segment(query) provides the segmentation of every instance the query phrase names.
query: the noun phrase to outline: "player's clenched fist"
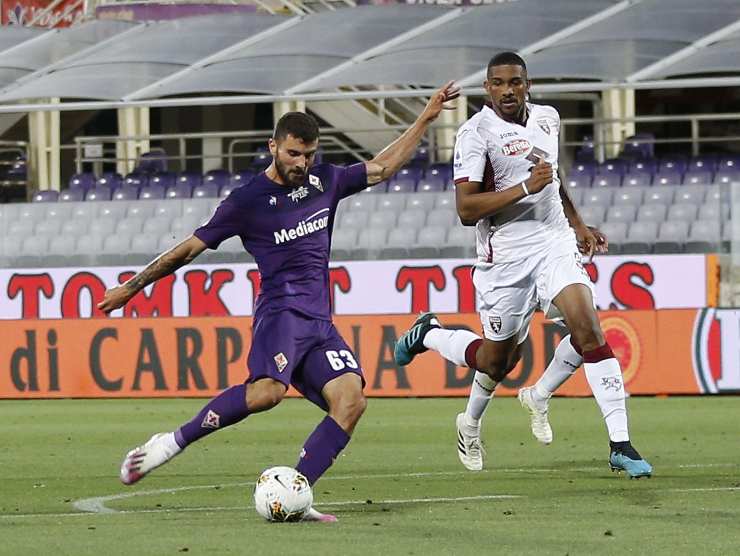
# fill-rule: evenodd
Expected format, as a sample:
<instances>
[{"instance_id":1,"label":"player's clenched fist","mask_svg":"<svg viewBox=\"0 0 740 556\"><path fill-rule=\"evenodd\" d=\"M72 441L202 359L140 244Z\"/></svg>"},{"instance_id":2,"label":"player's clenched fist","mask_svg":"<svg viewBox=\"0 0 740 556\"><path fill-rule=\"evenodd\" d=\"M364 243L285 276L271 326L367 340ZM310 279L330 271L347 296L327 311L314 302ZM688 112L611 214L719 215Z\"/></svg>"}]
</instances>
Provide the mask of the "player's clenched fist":
<instances>
[{"instance_id":1,"label":"player's clenched fist","mask_svg":"<svg viewBox=\"0 0 740 556\"><path fill-rule=\"evenodd\" d=\"M553 181L553 170L552 165L541 160L532 168L530 178L525 183L530 194L538 193L547 185Z\"/></svg>"}]
</instances>

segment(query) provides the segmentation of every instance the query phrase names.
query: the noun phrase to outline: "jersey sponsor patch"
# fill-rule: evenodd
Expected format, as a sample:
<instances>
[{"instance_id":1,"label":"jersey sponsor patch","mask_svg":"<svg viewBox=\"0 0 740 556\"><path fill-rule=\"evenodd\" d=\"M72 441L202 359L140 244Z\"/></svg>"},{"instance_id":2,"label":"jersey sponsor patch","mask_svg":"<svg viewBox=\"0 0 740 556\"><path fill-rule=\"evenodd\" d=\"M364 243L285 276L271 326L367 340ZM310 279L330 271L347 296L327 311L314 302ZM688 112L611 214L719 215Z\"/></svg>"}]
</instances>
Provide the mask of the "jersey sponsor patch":
<instances>
[{"instance_id":1,"label":"jersey sponsor patch","mask_svg":"<svg viewBox=\"0 0 740 556\"><path fill-rule=\"evenodd\" d=\"M278 372L283 372L288 364L288 360L286 356L281 352L274 356L274 359Z\"/></svg>"},{"instance_id":2,"label":"jersey sponsor patch","mask_svg":"<svg viewBox=\"0 0 740 556\"><path fill-rule=\"evenodd\" d=\"M503 154L507 156L516 156L527 152L531 149L531 145L529 141L525 139L517 139L507 143L501 147Z\"/></svg>"}]
</instances>

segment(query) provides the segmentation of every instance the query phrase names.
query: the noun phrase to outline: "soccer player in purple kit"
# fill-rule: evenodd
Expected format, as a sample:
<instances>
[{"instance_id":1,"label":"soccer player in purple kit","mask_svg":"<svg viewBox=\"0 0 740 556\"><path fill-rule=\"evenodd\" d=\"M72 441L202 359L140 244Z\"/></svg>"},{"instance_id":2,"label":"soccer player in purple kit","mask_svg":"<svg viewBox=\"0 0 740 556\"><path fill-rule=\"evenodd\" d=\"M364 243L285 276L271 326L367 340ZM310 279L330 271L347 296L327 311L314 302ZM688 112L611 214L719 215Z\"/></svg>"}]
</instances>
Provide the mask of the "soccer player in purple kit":
<instances>
[{"instance_id":1,"label":"soccer player in purple kit","mask_svg":"<svg viewBox=\"0 0 740 556\"><path fill-rule=\"evenodd\" d=\"M291 384L312 402L328 413L306 440L296 467L313 484L324 474L347 443L366 406L363 375L359 363L332 323L329 290L329 262L331 233L338 201L392 176L410 159L429 125L438 117L446 102L459 97L459 89L451 81L434 93L413 125L370 161L343 167L327 164L312 165L320 134L316 121L305 113L291 112L279 119L269 146L274 161L267 170L234 191L218 206L210 221L195 231L192 236L164 253L124 284L108 290L98 307L106 313L124 306L138 291L190 262L207 248L217 248L222 241L237 235L256 260L261 276L261 290L255 305L252 346L248 357L249 377L245 383L228 388L206 404L194 418L173 432L155 434L148 442L128 452L121 466L120 479L130 486L183 451L187 446L215 431L242 421L249 415L271 409L280 402ZM336 517L311 509L306 519L318 521L336 521Z\"/></svg>"}]
</instances>

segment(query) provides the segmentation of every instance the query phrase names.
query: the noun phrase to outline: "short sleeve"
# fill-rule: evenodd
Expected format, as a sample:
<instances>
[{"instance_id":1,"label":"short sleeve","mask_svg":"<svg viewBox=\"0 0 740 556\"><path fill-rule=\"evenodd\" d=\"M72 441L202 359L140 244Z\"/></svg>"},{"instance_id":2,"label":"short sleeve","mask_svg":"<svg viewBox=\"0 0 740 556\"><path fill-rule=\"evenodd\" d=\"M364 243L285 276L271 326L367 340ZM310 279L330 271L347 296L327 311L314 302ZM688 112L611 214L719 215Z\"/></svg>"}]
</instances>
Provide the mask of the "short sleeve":
<instances>
[{"instance_id":1,"label":"short sleeve","mask_svg":"<svg viewBox=\"0 0 740 556\"><path fill-rule=\"evenodd\" d=\"M236 205L225 199L217 208L210 220L205 224L195 230L193 234L204 242L210 249L216 249L224 241L229 238L240 234L240 229L243 218L243 212L239 210Z\"/></svg>"},{"instance_id":2,"label":"short sleeve","mask_svg":"<svg viewBox=\"0 0 740 556\"><path fill-rule=\"evenodd\" d=\"M364 190L367 186L367 172L365 162L359 163L344 167L335 167L337 173L335 174L336 186L340 199L341 199Z\"/></svg>"},{"instance_id":3,"label":"short sleeve","mask_svg":"<svg viewBox=\"0 0 740 556\"><path fill-rule=\"evenodd\" d=\"M463 128L458 133L455 144L453 170L455 184L462 183L467 181L482 182L485 168L487 151L483 139L474 129L468 128Z\"/></svg>"}]
</instances>

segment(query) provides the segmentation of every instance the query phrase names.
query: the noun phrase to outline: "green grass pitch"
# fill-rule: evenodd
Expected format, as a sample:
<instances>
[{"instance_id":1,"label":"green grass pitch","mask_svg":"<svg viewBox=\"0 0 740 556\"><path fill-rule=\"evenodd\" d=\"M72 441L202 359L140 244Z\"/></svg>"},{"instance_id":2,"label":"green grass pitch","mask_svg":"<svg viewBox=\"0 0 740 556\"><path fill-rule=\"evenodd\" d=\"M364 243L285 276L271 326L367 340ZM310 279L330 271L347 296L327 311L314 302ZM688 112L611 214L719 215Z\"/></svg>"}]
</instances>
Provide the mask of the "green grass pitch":
<instances>
[{"instance_id":1,"label":"green grass pitch","mask_svg":"<svg viewBox=\"0 0 740 556\"><path fill-rule=\"evenodd\" d=\"M530 434L527 416L515 399L496 399L485 418L484 435L489 455L485 472L465 472L457 460L453 418L465 406L462 399L372 400L351 444L314 490L317 508L338 514L339 524L267 524L252 509L251 485L263 468L279 464L294 465L303 440L322 416L320 411L304 400L288 400L270 413L254 416L237 426L210 436L132 488L118 482L118 467L125 452L159 430L172 430L201 407L203 400L111 400L3 401L0 426L0 554L271 554L381 555L492 554L740 554L740 397L705 397L701 398L632 398L629 402L633 443L655 467L653 479L631 480L608 471L606 434L597 408L591 399L554 399L550 410L556 440L550 447L539 446ZM84 513L74 507L80 500L96 513Z\"/></svg>"}]
</instances>

